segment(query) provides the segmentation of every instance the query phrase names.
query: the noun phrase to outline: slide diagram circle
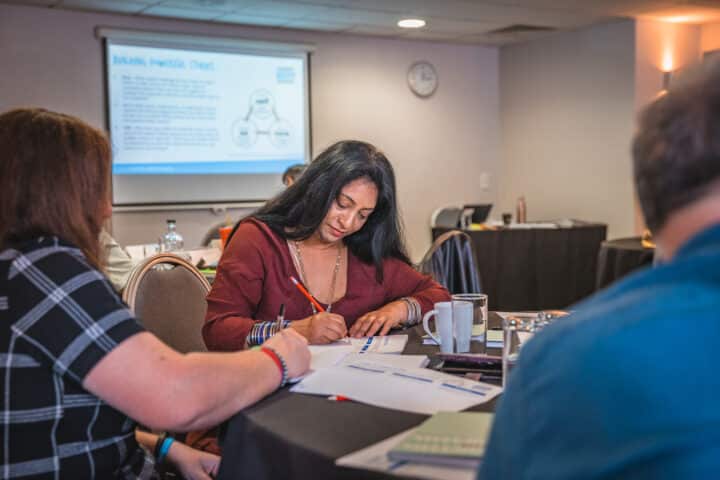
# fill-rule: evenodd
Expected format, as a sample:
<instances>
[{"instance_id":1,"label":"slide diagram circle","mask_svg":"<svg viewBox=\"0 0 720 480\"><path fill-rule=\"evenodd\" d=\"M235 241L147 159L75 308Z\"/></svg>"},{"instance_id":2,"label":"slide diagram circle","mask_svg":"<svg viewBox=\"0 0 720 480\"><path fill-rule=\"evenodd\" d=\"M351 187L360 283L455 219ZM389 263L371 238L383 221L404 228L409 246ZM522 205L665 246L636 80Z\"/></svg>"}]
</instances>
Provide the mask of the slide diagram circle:
<instances>
[{"instance_id":1,"label":"slide diagram circle","mask_svg":"<svg viewBox=\"0 0 720 480\"><path fill-rule=\"evenodd\" d=\"M270 142L277 147L286 147L291 142L293 134L290 122L281 119L272 124L270 130Z\"/></svg>"},{"instance_id":2,"label":"slide diagram circle","mask_svg":"<svg viewBox=\"0 0 720 480\"><path fill-rule=\"evenodd\" d=\"M273 95L267 89L260 89L253 92L250 97L250 116L260 119L267 119L274 116L275 103Z\"/></svg>"},{"instance_id":3,"label":"slide diagram circle","mask_svg":"<svg viewBox=\"0 0 720 480\"><path fill-rule=\"evenodd\" d=\"M242 119L238 119L233 124L231 130L231 137L234 143L241 147L248 148L255 144L257 137L257 128L253 122Z\"/></svg>"}]
</instances>

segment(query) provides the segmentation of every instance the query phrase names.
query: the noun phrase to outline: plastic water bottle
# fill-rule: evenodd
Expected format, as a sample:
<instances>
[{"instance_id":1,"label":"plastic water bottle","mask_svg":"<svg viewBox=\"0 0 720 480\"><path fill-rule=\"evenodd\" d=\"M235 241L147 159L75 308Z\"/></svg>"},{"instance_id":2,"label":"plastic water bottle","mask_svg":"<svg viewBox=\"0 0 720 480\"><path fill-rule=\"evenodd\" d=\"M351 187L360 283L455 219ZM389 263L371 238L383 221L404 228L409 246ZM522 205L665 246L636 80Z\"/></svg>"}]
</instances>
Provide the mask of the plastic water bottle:
<instances>
[{"instance_id":1,"label":"plastic water bottle","mask_svg":"<svg viewBox=\"0 0 720 480\"><path fill-rule=\"evenodd\" d=\"M160 237L159 243L161 252L175 252L182 251L184 246L183 237L176 231L176 221L172 219L167 219L167 232Z\"/></svg>"}]
</instances>

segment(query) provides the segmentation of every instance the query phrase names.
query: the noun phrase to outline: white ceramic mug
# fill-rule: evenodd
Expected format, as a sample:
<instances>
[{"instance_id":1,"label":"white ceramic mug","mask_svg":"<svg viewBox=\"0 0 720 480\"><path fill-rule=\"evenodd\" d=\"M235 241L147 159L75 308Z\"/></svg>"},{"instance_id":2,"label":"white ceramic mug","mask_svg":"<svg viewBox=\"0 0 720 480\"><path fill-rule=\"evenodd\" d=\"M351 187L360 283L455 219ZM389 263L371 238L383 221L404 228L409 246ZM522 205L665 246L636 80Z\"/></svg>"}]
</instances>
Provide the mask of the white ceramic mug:
<instances>
[{"instance_id":1,"label":"white ceramic mug","mask_svg":"<svg viewBox=\"0 0 720 480\"><path fill-rule=\"evenodd\" d=\"M453 331L453 309L452 302L449 301L445 302L439 302L434 304L434 309L426 313L423 318L423 327L426 333L437 342L442 353L453 353L453 342L454 338ZM435 315L435 321L437 336L429 329L429 318Z\"/></svg>"},{"instance_id":2,"label":"white ceramic mug","mask_svg":"<svg viewBox=\"0 0 720 480\"><path fill-rule=\"evenodd\" d=\"M470 351L470 344L473 331L474 307L473 303L469 301L460 301L453 299L452 304L452 311L454 327L454 332L456 348L456 353L466 353Z\"/></svg>"}]
</instances>

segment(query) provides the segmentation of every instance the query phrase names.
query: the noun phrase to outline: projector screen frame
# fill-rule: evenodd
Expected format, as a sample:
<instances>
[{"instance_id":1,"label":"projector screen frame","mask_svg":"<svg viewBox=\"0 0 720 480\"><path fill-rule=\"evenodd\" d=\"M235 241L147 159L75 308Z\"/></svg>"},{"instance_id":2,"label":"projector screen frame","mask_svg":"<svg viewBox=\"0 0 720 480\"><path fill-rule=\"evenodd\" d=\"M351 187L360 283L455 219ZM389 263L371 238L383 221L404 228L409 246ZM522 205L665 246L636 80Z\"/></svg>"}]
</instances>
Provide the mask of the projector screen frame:
<instances>
[{"instance_id":1,"label":"projector screen frame","mask_svg":"<svg viewBox=\"0 0 720 480\"><path fill-rule=\"evenodd\" d=\"M109 134L111 130L109 71L107 67L109 47L112 44L159 48L173 48L206 52L250 54L292 57L303 59L305 69L303 73L306 90L304 97L304 119L306 126L304 133L304 155L306 162L310 162L312 149L311 78L311 55L316 48L310 44L261 41L237 37L218 37L206 35L201 36L164 32L152 32L140 30L120 29L98 26L95 31L96 38L101 39L103 63L104 113L105 126ZM136 202L128 201L116 202L113 193L113 209L117 211L138 209L145 210L187 209L210 208L214 205L253 206L270 198L224 198L202 199L195 201L182 200L144 201ZM113 189L113 178L110 183Z\"/></svg>"}]
</instances>

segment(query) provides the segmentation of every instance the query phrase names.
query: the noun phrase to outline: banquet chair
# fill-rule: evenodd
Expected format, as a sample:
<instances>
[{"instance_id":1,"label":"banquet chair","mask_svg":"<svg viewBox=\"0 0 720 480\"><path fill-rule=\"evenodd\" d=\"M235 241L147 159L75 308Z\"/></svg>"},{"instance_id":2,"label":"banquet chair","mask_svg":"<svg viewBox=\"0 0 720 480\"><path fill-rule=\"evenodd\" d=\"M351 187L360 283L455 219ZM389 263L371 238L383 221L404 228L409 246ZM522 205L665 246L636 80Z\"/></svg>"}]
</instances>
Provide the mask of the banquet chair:
<instances>
[{"instance_id":1,"label":"banquet chair","mask_svg":"<svg viewBox=\"0 0 720 480\"><path fill-rule=\"evenodd\" d=\"M124 300L144 327L170 346L181 353L207 351L201 332L207 308L205 298L211 286L201 273L190 263L177 255L169 253L161 253L147 259L135 267L131 273L123 295Z\"/></svg>"},{"instance_id":2,"label":"banquet chair","mask_svg":"<svg viewBox=\"0 0 720 480\"><path fill-rule=\"evenodd\" d=\"M463 207L459 206L440 207L434 211L431 217L431 228L441 227L442 228L460 228L461 219L463 212Z\"/></svg>"},{"instance_id":3,"label":"banquet chair","mask_svg":"<svg viewBox=\"0 0 720 480\"><path fill-rule=\"evenodd\" d=\"M474 250L470 236L464 232L457 230L452 230L441 235L436 239L419 264L418 269L423 273L431 275L435 280L446 288L451 294L462 293L482 293L481 282Z\"/></svg>"}]
</instances>

